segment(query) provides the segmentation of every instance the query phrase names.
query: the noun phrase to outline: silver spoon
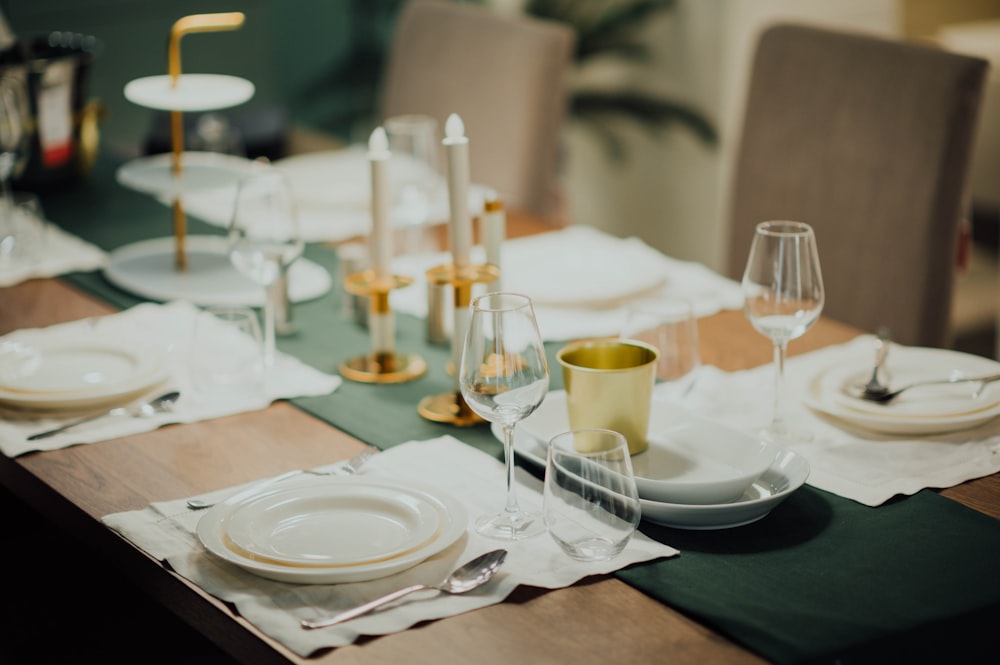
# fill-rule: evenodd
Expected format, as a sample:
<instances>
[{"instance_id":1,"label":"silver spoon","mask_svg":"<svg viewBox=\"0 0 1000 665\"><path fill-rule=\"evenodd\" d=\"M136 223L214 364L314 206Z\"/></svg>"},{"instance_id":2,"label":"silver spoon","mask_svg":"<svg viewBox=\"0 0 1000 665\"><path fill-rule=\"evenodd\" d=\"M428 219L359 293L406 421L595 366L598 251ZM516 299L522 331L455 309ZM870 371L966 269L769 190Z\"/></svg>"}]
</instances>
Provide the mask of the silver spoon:
<instances>
[{"instance_id":1,"label":"silver spoon","mask_svg":"<svg viewBox=\"0 0 1000 665\"><path fill-rule=\"evenodd\" d=\"M889 402L905 391L918 387L934 385L942 385L962 383L972 383L977 382L981 384L972 395L972 399L977 398L986 384L1000 380L1000 373L987 376L979 377L946 379L915 382L895 390L879 394L867 393L864 388L854 387L849 387L848 392L851 396L866 400L884 404Z\"/></svg>"},{"instance_id":2,"label":"silver spoon","mask_svg":"<svg viewBox=\"0 0 1000 665\"><path fill-rule=\"evenodd\" d=\"M56 428L31 435L26 439L32 441L48 437L62 432L79 425L105 417L127 415L134 417L149 417L158 413L170 411L180 396L180 392L172 391L159 396L149 401L133 407L117 407L101 413L73 421Z\"/></svg>"},{"instance_id":3,"label":"silver spoon","mask_svg":"<svg viewBox=\"0 0 1000 665\"><path fill-rule=\"evenodd\" d=\"M444 582L438 585L415 584L385 595L349 610L324 618L301 621L301 626L306 629L313 629L331 626L363 615L377 608L417 591L432 589L451 594L462 594L477 588L490 580L502 565L507 555L507 549L497 549L479 556L455 570Z\"/></svg>"},{"instance_id":4,"label":"silver spoon","mask_svg":"<svg viewBox=\"0 0 1000 665\"><path fill-rule=\"evenodd\" d=\"M880 329L877 334L877 338L875 343L876 349L876 354L872 374L868 381L861 389L865 395L870 397L884 395L889 393L889 387L883 384L878 376L886 359L889 348L889 343L888 334L884 329Z\"/></svg>"}]
</instances>

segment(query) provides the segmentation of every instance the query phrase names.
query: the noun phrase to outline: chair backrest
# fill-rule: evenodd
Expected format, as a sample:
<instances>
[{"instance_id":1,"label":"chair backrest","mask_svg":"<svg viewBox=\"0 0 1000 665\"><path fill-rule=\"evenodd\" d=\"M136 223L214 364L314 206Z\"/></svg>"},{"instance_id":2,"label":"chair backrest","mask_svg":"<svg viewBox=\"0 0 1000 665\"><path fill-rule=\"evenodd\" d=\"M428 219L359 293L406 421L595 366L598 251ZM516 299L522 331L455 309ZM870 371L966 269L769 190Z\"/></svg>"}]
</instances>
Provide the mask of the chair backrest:
<instances>
[{"instance_id":1,"label":"chair backrest","mask_svg":"<svg viewBox=\"0 0 1000 665\"><path fill-rule=\"evenodd\" d=\"M988 65L985 61L918 44L806 26L783 24L767 28L760 38L754 60L730 200L728 273L740 279L756 223L772 219L804 220L815 228L826 291L825 315L871 332L885 325L900 343L946 347L950 342L949 322L959 229L967 201L967 176Z\"/></svg>"},{"instance_id":2,"label":"chair backrest","mask_svg":"<svg viewBox=\"0 0 1000 665\"><path fill-rule=\"evenodd\" d=\"M524 16L507 16L485 7L427 0L411 0L399 14L382 85L379 119L416 112L436 118L441 132L450 113L460 114L470 141L470 180L496 189L507 207L543 215L552 212L557 188L559 149L568 103L567 85L576 33L568 25Z\"/></svg>"}]
</instances>

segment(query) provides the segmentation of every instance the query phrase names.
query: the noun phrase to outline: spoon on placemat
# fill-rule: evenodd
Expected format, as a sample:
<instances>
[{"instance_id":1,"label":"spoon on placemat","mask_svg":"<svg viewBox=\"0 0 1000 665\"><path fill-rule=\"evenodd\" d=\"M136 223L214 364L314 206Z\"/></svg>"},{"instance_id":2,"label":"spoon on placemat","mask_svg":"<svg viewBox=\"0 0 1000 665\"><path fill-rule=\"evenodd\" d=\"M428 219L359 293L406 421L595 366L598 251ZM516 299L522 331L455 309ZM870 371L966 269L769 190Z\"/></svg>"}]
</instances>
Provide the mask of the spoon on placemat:
<instances>
[{"instance_id":1,"label":"spoon on placemat","mask_svg":"<svg viewBox=\"0 0 1000 665\"><path fill-rule=\"evenodd\" d=\"M134 407L117 407L101 413L73 421L56 428L34 434L26 438L31 441L48 437L60 433L76 426L109 416L128 415L134 417L149 417L158 413L170 411L180 396L180 392L172 391Z\"/></svg>"},{"instance_id":2,"label":"spoon on placemat","mask_svg":"<svg viewBox=\"0 0 1000 665\"><path fill-rule=\"evenodd\" d=\"M463 594L481 586L490 580L502 565L507 555L507 549L498 549L486 553L475 558L457 569L440 585L415 584L385 595L349 610L324 618L301 621L301 626L306 629L313 629L331 626L363 615L377 608L417 591L433 589L450 594Z\"/></svg>"}]
</instances>

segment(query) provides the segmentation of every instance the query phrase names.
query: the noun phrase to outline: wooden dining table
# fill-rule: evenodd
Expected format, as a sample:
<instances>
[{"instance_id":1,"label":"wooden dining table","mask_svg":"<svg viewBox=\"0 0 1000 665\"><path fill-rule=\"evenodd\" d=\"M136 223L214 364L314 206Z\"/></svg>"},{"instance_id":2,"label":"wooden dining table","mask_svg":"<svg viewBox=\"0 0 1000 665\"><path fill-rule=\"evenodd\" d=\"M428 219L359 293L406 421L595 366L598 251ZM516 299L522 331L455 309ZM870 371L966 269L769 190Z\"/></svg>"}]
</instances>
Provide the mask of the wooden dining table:
<instances>
[{"instance_id":1,"label":"wooden dining table","mask_svg":"<svg viewBox=\"0 0 1000 665\"><path fill-rule=\"evenodd\" d=\"M387 663L481 664L540 663L604 664L609 663L761 663L765 660L676 609L649 596L612 575L591 577L564 589L548 590L521 587L500 604L449 618L424 623L399 633L363 639L304 659L267 636L225 604L155 560L100 522L102 515L145 508L151 502L179 498L352 457L369 445L284 400L262 410L188 424L171 425L150 432L91 444L0 459L0 482L58 528L84 541L121 576L199 631L241 663ZM113 313L116 309L63 279L34 279L0 290L0 334ZM753 330L740 311L724 311L698 320L703 361L725 370L741 370L772 361L771 341ZM1000 475L992 475L940 491L944 496L1000 520ZM823 317L804 336L790 344L790 356L848 341L862 331ZM508 234L515 236L552 228L545 220L510 213Z\"/></svg>"}]
</instances>

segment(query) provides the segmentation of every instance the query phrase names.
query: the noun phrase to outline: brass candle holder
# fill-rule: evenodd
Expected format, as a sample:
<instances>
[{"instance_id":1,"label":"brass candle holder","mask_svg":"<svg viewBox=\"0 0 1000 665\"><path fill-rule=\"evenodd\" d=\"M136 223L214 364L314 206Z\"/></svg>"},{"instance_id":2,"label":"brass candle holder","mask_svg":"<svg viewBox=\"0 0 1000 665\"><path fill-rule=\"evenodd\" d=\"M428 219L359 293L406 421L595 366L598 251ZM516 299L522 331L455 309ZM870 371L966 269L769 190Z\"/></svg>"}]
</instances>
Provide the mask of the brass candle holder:
<instances>
[{"instance_id":1,"label":"brass candle holder","mask_svg":"<svg viewBox=\"0 0 1000 665\"><path fill-rule=\"evenodd\" d=\"M499 269L490 265L467 265L459 268L453 264L445 264L428 270L426 274L428 283L435 286L452 286L455 311L466 309L470 306L474 284L493 282L499 275ZM470 426L486 422L468 406L456 385L456 390L426 397L418 404L418 413L428 420L460 426ZM464 331L452 330L453 350L456 344L461 344ZM459 368L455 367L453 372L457 385Z\"/></svg>"},{"instance_id":2,"label":"brass candle holder","mask_svg":"<svg viewBox=\"0 0 1000 665\"><path fill-rule=\"evenodd\" d=\"M389 303L389 295L392 290L409 286L414 281L410 277L393 275L383 279L377 279L372 269L347 275L344 287L347 292L354 295L367 297L370 304L369 311L369 329L372 333L373 349L371 353L351 358L340 364L340 373L349 380L366 383L400 383L416 379L424 374L427 368L426 362L418 354L398 354L392 349L383 348L378 330L379 322L392 314Z\"/></svg>"}]
</instances>

